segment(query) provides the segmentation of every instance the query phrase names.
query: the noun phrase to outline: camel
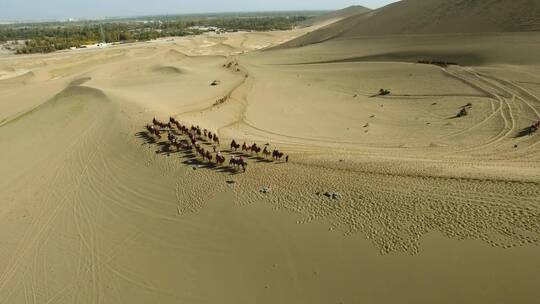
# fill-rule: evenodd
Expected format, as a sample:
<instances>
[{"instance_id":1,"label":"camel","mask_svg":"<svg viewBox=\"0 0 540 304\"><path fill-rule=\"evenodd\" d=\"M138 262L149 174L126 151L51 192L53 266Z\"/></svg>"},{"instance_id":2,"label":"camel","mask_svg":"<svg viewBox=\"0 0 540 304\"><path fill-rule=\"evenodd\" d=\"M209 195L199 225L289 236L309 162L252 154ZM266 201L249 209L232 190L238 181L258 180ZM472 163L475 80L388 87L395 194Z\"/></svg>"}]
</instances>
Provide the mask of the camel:
<instances>
[{"instance_id":1,"label":"camel","mask_svg":"<svg viewBox=\"0 0 540 304\"><path fill-rule=\"evenodd\" d=\"M230 146L231 150L237 151L240 147L240 144L237 144L235 140L233 139L231 142Z\"/></svg>"},{"instance_id":2,"label":"camel","mask_svg":"<svg viewBox=\"0 0 540 304\"><path fill-rule=\"evenodd\" d=\"M160 121L155 118L154 117L152 121L154 126L157 126L161 128L172 128L172 125L169 123L166 124Z\"/></svg>"},{"instance_id":3,"label":"camel","mask_svg":"<svg viewBox=\"0 0 540 304\"><path fill-rule=\"evenodd\" d=\"M202 157L208 160L208 162L211 162L213 157L209 151L206 151L204 157Z\"/></svg>"},{"instance_id":4,"label":"camel","mask_svg":"<svg viewBox=\"0 0 540 304\"><path fill-rule=\"evenodd\" d=\"M440 67L445 68L449 65L458 65L458 63L454 62L437 61L427 60L418 60L417 63L422 64L429 64L436 65Z\"/></svg>"},{"instance_id":5,"label":"camel","mask_svg":"<svg viewBox=\"0 0 540 304\"><path fill-rule=\"evenodd\" d=\"M183 145L182 142L178 141L177 142L176 140L172 142L171 145L176 148L176 151L179 152L182 147L183 149Z\"/></svg>"},{"instance_id":6,"label":"camel","mask_svg":"<svg viewBox=\"0 0 540 304\"><path fill-rule=\"evenodd\" d=\"M390 94L390 91L385 89L380 89L379 92L379 96L385 96Z\"/></svg>"},{"instance_id":7,"label":"camel","mask_svg":"<svg viewBox=\"0 0 540 304\"><path fill-rule=\"evenodd\" d=\"M246 171L247 163L244 159L240 157L241 158L232 157L229 162L229 165L232 166L241 166L244 172Z\"/></svg>"},{"instance_id":8,"label":"camel","mask_svg":"<svg viewBox=\"0 0 540 304\"><path fill-rule=\"evenodd\" d=\"M245 142L242 144L242 151L246 151L246 152L250 150Z\"/></svg>"},{"instance_id":9,"label":"camel","mask_svg":"<svg viewBox=\"0 0 540 304\"><path fill-rule=\"evenodd\" d=\"M525 129L526 131L526 135L530 136L539 131L540 129L540 121L537 122L533 124L529 127Z\"/></svg>"},{"instance_id":10,"label":"camel","mask_svg":"<svg viewBox=\"0 0 540 304\"><path fill-rule=\"evenodd\" d=\"M187 134L189 131L187 127L179 124L179 122L177 125L179 130L183 132L185 134Z\"/></svg>"},{"instance_id":11,"label":"camel","mask_svg":"<svg viewBox=\"0 0 540 304\"><path fill-rule=\"evenodd\" d=\"M154 135L159 139L161 139L161 137L159 129L157 128L153 125L147 125L146 127L149 133Z\"/></svg>"},{"instance_id":12,"label":"camel","mask_svg":"<svg viewBox=\"0 0 540 304\"><path fill-rule=\"evenodd\" d=\"M226 157L219 154L217 154L216 157L216 163L220 165L223 165L224 164L226 159L224 158Z\"/></svg>"},{"instance_id":13,"label":"camel","mask_svg":"<svg viewBox=\"0 0 540 304\"><path fill-rule=\"evenodd\" d=\"M262 152L265 159L271 156L272 154L268 149L267 145Z\"/></svg>"},{"instance_id":14,"label":"camel","mask_svg":"<svg viewBox=\"0 0 540 304\"><path fill-rule=\"evenodd\" d=\"M458 118L463 117L468 115L468 112L466 107L463 107L460 111L456 116L456 118Z\"/></svg>"},{"instance_id":15,"label":"camel","mask_svg":"<svg viewBox=\"0 0 540 304\"><path fill-rule=\"evenodd\" d=\"M272 153L272 157L277 160L281 159L284 155L285 154L277 150L274 150Z\"/></svg>"},{"instance_id":16,"label":"camel","mask_svg":"<svg viewBox=\"0 0 540 304\"><path fill-rule=\"evenodd\" d=\"M248 149L252 152L250 153L256 152L254 153L259 154L261 152L261 148L256 145L256 143L255 143Z\"/></svg>"},{"instance_id":17,"label":"camel","mask_svg":"<svg viewBox=\"0 0 540 304\"><path fill-rule=\"evenodd\" d=\"M220 144L219 137L215 134L217 133L214 133L212 138L213 142L214 142L218 145Z\"/></svg>"},{"instance_id":18,"label":"camel","mask_svg":"<svg viewBox=\"0 0 540 304\"><path fill-rule=\"evenodd\" d=\"M188 129L184 126L180 124L180 123L176 121L175 123L174 123L179 131L185 134L186 133L188 132Z\"/></svg>"}]
</instances>

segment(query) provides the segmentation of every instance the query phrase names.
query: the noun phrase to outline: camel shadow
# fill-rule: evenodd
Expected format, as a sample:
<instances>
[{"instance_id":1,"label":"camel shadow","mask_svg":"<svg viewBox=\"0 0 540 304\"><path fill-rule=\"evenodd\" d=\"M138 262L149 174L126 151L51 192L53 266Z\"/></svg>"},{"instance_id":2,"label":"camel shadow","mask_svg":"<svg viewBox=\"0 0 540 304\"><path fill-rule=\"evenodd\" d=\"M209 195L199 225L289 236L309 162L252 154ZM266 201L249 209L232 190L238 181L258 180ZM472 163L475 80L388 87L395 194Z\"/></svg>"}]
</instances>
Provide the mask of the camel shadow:
<instances>
[{"instance_id":1,"label":"camel shadow","mask_svg":"<svg viewBox=\"0 0 540 304\"><path fill-rule=\"evenodd\" d=\"M142 132L137 132L135 135L136 137L142 139L144 142L140 145L144 145L147 144L151 145L156 143L156 139L147 132L145 131L140 131Z\"/></svg>"},{"instance_id":2,"label":"camel shadow","mask_svg":"<svg viewBox=\"0 0 540 304\"><path fill-rule=\"evenodd\" d=\"M207 169L212 170L216 172L231 175L235 175L239 174L244 173L243 170L241 170L237 168L231 167L224 165L219 165L215 163L210 163L206 161L203 161L195 157L190 157L182 162L184 165L191 166L195 169Z\"/></svg>"},{"instance_id":3,"label":"camel shadow","mask_svg":"<svg viewBox=\"0 0 540 304\"><path fill-rule=\"evenodd\" d=\"M198 159L196 158L190 158L181 162L184 164L190 166L194 166L199 169L211 169L215 167L215 164L206 162Z\"/></svg>"},{"instance_id":4,"label":"camel shadow","mask_svg":"<svg viewBox=\"0 0 540 304\"><path fill-rule=\"evenodd\" d=\"M222 166L215 169L218 172L223 173L227 173L230 175L234 175L238 174L243 173L243 171L232 167L226 166Z\"/></svg>"},{"instance_id":5,"label":"camel shadow","mask_svg":"<svg viewBox=\"0 0 540 304\"><path fill-rule=\"evenodd\" d=\"M190 158L196 158L197 155L192 151L190 150L184 150L182 151L181 149L181 154L183 154L183 157Z\"/></svg>"},{"instance_id":6,"label":"camel shadow","mask_svg":"<svg viewBox=\"0 0 540 304\"><path fill-rule=\"evenodd\" d=\"M452 120L462 118L466 116L467 116L467 115L460 113L459 113L455 115L447 118L447 120Z\"/></svg>"},{"instance_id":7,"label":"camel shadow","mask_svg":"<svg viewBox=\"0 0 540 304\"><path fill-rule=\"evenodd\" d=\"M172 149L172 145L170 143L163 141L158 143L157 142L158 150L155 151L156 154L165 154L168 156L172 155L170 154L176 154L181 152L176 150L177 149Z\"/></svg>"},{"instance_id":8,"label":"camel shadow","mask_svg":"<svg viewBox=\"0 0 540 304\"><path fill-rule=\"evenodd\" d=\"M245 173L242 169L229 166L225 164L219 164L200 159L197 153L189 149L183 149L177 150L172 144L165 140L159 141L147 131L136 132L135 136L143 141L142 145L148 144L157 146L156 154L158 154L170 156L176 154L180 156L182 164L193 167L193 169L209 169L223 174L234 175ZM222 151L235 156L241 156L258 161L266 161L260 157L245 154L241 151L223 150ZM212 144L207 142L202 142L203 145L208 146L212 146ZM176 131L172 132L179 135Z\"/></svg>"},{"instance_id":9,"label":"camel shadow","mask_svg":"<svg viewBox=\"0 0 540 304\"><path fill-rule=\"evenodd\" d=\"M538 131L537 130L534 126L528 126L530 127L526 127L519 131L514 137L515 138L519 138L527 136L531 136Z\"/></svg>"},{"instance_id":10,"label":"camel shadow","mask_svg":"<svg viewBox=\"0 0 540 304\"><path fill-rule=\"evenodd\" d=\"M231 171L229 175L232 176L241 174L245 173L245 172L241 170L237 170L233 169L235 171Z\"/></svg>"},{"instance_id":11,"label":"camel shadow","mask_svg":"<svg viewBox=\"0 0 540 304\"><path fill-rule=\"evenodd\" d=\"M228 153L235 156L244 156L244 153L241 151L236 151L224 150L226 151L222 151Z\"/></svg>"},{"instance_id":12,"label":"camel shadow","mask_svg":"<svg viewBox=\"0 0 540 304\"><path fill-rule=\"evenodd\" d=\"M260 157L255 161L258 163L273 163L274 161L270 159L260 158Z\"/></svg>"}]
</instances>

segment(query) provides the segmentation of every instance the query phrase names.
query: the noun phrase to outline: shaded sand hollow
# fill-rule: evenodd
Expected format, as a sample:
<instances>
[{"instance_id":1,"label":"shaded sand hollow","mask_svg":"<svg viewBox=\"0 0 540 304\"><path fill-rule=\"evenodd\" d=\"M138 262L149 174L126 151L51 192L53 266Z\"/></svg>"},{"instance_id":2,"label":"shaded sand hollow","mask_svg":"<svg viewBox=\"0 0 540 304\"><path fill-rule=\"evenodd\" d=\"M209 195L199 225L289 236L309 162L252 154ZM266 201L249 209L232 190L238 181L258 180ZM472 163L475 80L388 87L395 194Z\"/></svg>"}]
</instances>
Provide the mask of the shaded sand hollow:
<instances>
[{"instance_id":1,"label":"shaded sand hollow","mask_svg":"<svg viewBox=\"0 0 540 304\"><path fill-rule=\"evenodd\" d=\"M540 118L540 76L538 59L521 55L539 52L539 33L444 35L345 38L305 47L258 51L310 31L306 29L289 32L247 33L174 39L114 48L0 59L0 303L537 303L540 277L540 134L524 135L522 131ZM242 174L225 166L210 166L190 153L169 151L166 142L148 135L143 128L154 117L165 121L171 116L187 125L195 124L218 133L227 159L230 139L271 145L290 155L290 163L248 157L248 171ZM440 67L413 63L428 57L460 61L461 66ZM342 193L342 199L333 200L321 195L326 191ZM472 105L466 117L454 117L466 103ZM388 97L371 97L381 88L392 90ZM260 187L269 187L270 193L259 193Z\"/></svg>"}]
</instances>

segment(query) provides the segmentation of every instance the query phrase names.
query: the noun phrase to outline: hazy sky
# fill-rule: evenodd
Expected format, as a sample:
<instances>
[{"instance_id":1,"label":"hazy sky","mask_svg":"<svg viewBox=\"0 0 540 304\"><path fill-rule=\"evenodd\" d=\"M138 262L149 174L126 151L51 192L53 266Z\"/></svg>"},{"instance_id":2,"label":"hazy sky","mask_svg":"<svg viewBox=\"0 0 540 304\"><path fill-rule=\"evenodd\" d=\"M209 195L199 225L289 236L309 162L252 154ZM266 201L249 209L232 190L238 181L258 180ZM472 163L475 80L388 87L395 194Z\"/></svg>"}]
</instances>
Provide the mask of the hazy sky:
<instances>
[{"instance_id":1,"label":"hazy sky","mask_svg":"<svg viewBox=\"0 0 540 304\"><path fill-rule=\"evenodd\" d=\"M27 20L67 18L71 17L78 18L145 15L152 14L174 14L212 12L255 11L267 10L334 9L342 8L352 5L363 5L370 8L377 8L397 0L271 0L0 0L0 20Z\"/></svg>"}]
</instances>

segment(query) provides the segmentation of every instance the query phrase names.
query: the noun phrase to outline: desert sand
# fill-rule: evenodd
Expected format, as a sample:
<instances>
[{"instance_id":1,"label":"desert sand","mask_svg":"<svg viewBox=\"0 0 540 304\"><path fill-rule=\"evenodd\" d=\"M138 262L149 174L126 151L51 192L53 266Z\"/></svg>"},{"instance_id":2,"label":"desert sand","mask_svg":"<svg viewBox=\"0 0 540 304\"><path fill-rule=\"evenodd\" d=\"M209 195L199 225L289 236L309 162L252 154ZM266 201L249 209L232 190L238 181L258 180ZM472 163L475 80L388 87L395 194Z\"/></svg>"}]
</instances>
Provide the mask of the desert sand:
<instances>
[{"instance_id":1,"label":"desert sand","mask_svg":"<svg viewBox=\"0 0 540 304\"><path fill-rule=\"evenodd\" d=\"M540 134L526 135L523 130L540 119L540 61L532 54L540 53L539 32L518 32L367 36L361 35L329 35L324 43L312 37L323 37L314 27L284 32L211 34L103 49L28 56L0 57L0 303L537 303L540 277ZM165 121L171 116L186 125L199 125L220 135L223 154L229 159L229 141L267 144L288 154L291 161L269 161L247 154L249 165L245 173L223 166L211 166L188 152L168 151L165 137L160 140L148 134L143 127L155 117ZM448 67L415 63L425 58L459 62ZM340 192L342 197L336 200L323 196L325 192ZM382 88L392 91L389 96L373 96ZM467 116L455 117L469 103ZM261 194L262 186L271 190Z\"/></svg>"}]
</instances>

